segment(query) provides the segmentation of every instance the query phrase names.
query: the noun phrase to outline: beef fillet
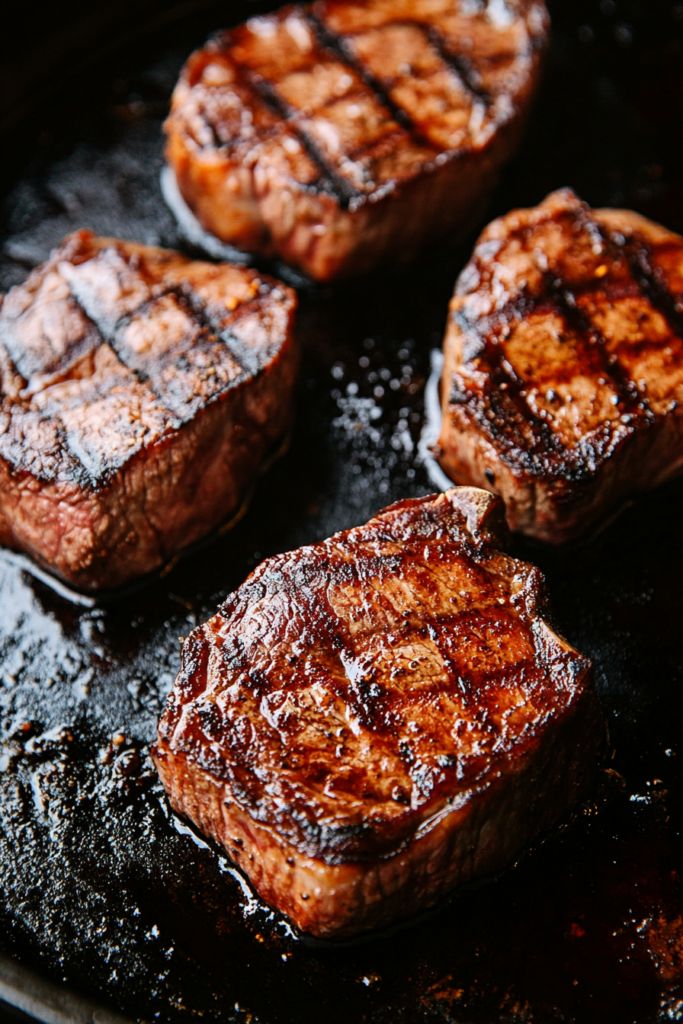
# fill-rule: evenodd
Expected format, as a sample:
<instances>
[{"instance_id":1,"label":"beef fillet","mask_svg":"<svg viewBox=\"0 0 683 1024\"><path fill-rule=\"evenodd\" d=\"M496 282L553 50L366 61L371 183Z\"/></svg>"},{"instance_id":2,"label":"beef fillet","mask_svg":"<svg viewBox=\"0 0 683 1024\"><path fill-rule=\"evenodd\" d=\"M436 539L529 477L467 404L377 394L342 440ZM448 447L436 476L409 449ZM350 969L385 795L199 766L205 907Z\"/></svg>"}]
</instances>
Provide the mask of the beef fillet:
<instances>
[{"instance_id":1,"label":"beef fillet","mask_svg":"<svg viewBox=\"0 0 683 1024\"><path fill-rule=\"evenodd\" d=\"M560 190L533 209L515 211L487 226L456 286L444 345L445 359L442 387L443 423L439 445L441 465L454 481L486 487L504 497L510 528L556 544L581 535L629 496L680 475L683 469L683 238L638 215L624 210L591 210L569 190Z\"/></svg>"},{"instance_id":2,"label":"beef fillet","mask_svg":"<svg viewBox=\"0 0 683 1024\"><path fill-rule=\"evenodd\" d=\"M301 930L323 937L343 937L388 924L430 906L457 884L499 869L586 794L594 774L605 731L592 686L589 662L554 632L542 616L543 579L538 569L502 553L503 504L489 492L457 487L444 494L396 503L365 525L316 544L265 561L206 624L194 630L182 647L183 664L161 721L153 757L173 807L224 846L263 898L287 914Z\"/></svg>"},{"instance_id":3,"label":"beef fillet","mask_svg":"<svg viewBox=\"0 0 683 1024\"><path fill-rule=\"evenodd\" d=\"M23 284L6 294L0 310L0 366L2 390L0 414L0 543L28 552L39 564L77 588L88 591L117 586L152 570L238 511L264 457L278 444L289 424L296 360L291 331L296 298L290 289L244 268L191 261L174 252L102 238L83 230L72 235Z\"/></svg>"},{"instance_id":4,"label":"beef fillet","mask_svg":"<svg viewBox=\"0 0 683 1024\"><path fill-rule=\"evenodd\" d=\"M217 35L188 60L174 94L171 114L167 122L167 156L183 196L205 229L241 248L280 257L320 281L363 272L388 259L409 259L424 242L450 233L472 219L516 145L538 81L548 27L547 11L539 0L493 0L479 4L453 0L328 0L306 6L290 6Z\"/></svg>"}]
</instances>

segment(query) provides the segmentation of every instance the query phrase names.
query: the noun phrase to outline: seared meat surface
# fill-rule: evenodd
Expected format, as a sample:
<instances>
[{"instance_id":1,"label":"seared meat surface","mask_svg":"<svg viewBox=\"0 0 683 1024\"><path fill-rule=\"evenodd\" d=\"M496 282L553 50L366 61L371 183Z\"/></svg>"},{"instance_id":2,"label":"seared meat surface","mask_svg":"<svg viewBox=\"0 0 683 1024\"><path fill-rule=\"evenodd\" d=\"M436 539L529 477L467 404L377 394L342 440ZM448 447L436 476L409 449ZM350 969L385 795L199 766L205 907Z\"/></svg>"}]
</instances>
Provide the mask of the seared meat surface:
<instances>
[{"instance_id":1,"label":"seared meat surface","mask_svg":"<svg viewBox=\"0 0 683 1024\"><path fill-rule=\"evenodd\" d=\"M264 899L288 914L299 928L319 936L340 937L379 927L429 906L457 884L501 868L541 831L554 823L591 785L605 731L592 686L589 662L554 633L542 616L543 579L538 569L503 554L503 504L480 489L456 488L438 496L399 502L363 526L264 562L206 624L195 629L182 647L182 667L162 718L153 757L173 807L224 846Z\"/></svg>"},{"instance_id":2,"label":"seared meat surface","mask_svg":"<svg viewBox=\"0 0 683 1024\"><path fill-rule=\"evenodd\" d=\"M490 224L480 237L471 260L457 282L444 344L445 360L442 382L443 425L439 444L441 464L454 481L486 487L505 498L509 527L555 544L581 535L629 496L679 475L683 467L683 238L634 213L620 210L591 210L568 189L553 193L535 209L515 211Z\"/></svg>"},{"instance_id":3,"label":"seared meat surface","mask_svg":"<svg viewBox=\"0 0 683 1024\"><path fill-rule=\"evenodd\" d=\"M104 238L82 231L71 235L23 284L6 294L0 310L0 370L2 377L0 420L0 543L27 552L52 573L86 591L117 586L156 568L239 509L262 460L277 445L288 426L297 359L290 334L296 299L290 289L244 268L191 261L175 252Z\"/></svg>"},{"instance_id":4,"label":"seared meat surface","mask_svg":"<svg viewBox=\"0 0 683 1024\"><path fill-rule=\"evenodd\" d=\"M205 228L238 247L281 257L319 281L361 273L388 259L409 259L423 242L447 234L472 219L517 142L537 84L548 27L546 8L537 0L362 0L326 0L306 6L290 6L215 36L189 59L175 92L167 125L167 156L183 196Z\"/></svg>"}]
</instances>

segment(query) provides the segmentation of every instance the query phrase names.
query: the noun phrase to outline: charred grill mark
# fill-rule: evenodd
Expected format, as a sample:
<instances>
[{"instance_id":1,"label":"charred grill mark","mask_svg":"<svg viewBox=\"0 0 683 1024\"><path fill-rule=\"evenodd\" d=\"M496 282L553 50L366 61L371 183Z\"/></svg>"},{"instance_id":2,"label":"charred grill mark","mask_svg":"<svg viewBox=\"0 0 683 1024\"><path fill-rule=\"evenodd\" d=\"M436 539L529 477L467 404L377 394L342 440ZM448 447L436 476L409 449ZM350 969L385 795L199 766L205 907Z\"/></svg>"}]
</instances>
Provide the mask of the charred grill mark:
<instances>
[{"instance_id":1,"label":"charred grill mark","mask_svg":"<svg viewBox=\"0 0 683 1024\"><path fill-rule=\"evenodd\" d=\"M171 285L156 292L130 313L120 317L110 331L88 318L84 308L72 292L72 299L97 332L102 342L109 344L121 362L133 375L137 382L149 390L169 415L177 419L176 414L168 406L163 393L154 383L152 376L141 366L131 359L122 340L123 333L135 318L142 316L162 299L166 297L173 297L196 325L200 333L225 345L231 357L239 366L239 373L226 387L233 386L249 372L240 355L240 341L228 331L217 333L201 303L195 302L183 291L182 286ZM74 459L81 461L77 452L72 452ZM90 476L88 469L84 466L82 471ZM220 388L215 397L226 388Z\"/></svg>"},{"instance_id":2,"label":"charred grill mark","mask_svg":"<svg viewBox=\"0 0 683 1024\"><path fill-rule=\"evenodd\" d=\"M310 12L309 19L320 43L359 74L378 102L389 110L394 118L408 133L414 143L434 149L435 141L420 128L408 111L398 104L360 57L354 54L343 36L338 35L321 21L316 12ZM481 103L488 109L492 101L490 95L478 85L467 59L445 48L443 37L438 27L407 19L399 19L384 23L382 27L405 26L418 28L443 62L456 76L472 104ZM437 144L438 149L444 148Z\"/></svg>"},{"instance_id":3,"label":"charred grill mark","mask_svg":"<svg viewBox=\"0 0 683 1024\"><path fill-rule=\"evenodd\" d=\"M230 143L227 143L221 140L217 132L213 119L204 112L203 111L202 123L206 130L210 133L211 141L211 146L218 151L224 151L230 149Z\"/></svg>"},{"instance_id":4,"label":"charred grill mark","mask_svg":"<svg viewBox=\"0 0 683 1024\"><path fill-rule=\"evenodd\" d=\"M357 72L365 83L369 87L378 103L386 107L394 119L412 135L419 137L420 141L424 142L408 113L396 104L385 92L375 77L363 63L355 58L345 43L343 38L335 33L323 23L315 12L311 11L307 16L313 30L321 45L333 53L335 57Z\"/></svg>"},{"instance_id":5,"label":"charred grill mark","mask_svg":"<svg viewBox=\"0 0 683 1024\"><path fill-rule=\"evenodd\" d=\"M357 73L372 92L375 99L380 105L385 107L395 121L408 132L414 142L422 146L433 147L433 143L419 130L406 110L399 106L383 88L372 73L363 62L355 57L346 44L343 37L337 34L324 23L314 11L307 11L307 18L321 46L327 49L337 58Z\"/></svg>"},{"instance_id":6,"label":"charred grill mark","mask_svg":"<svg viewBox=\"0 0 683 1024\"><path fill-rule=\"evenodd\" d=\"M182 298L174 287L170 287L151 297L131 313L120 318L109 335L102 331L103 340L111 346L122 363L134 376L137 382L143 385L151 391L156 399L166 408L162 397L153 386L150 377L146 371L126 357L126 351L120 342L121 334L133 319L149 309L161 299L167 296L172 296L178 299L181 305L185 305Z\"/></svg>"},{"instance_id":7,"label":"charred grill mark","mask_svg":"<svg viewBox=\"0 0 683 1024\"><path fill-rule=\"evenodd\" d=\"M103 325L98 327L103 340L112 346L118 354L117 341L117 335L136 317L143 314L162 299L171 296L177 299L184 309L188 309L188 305L184 298L175 285L170 285L166 288L155 292L132 311L121 316L116 322L111 331L107 331Z\"/></svg>"},{"instance_id":8,"label":"charred grill mark","mask_svg":"<svg viewBox=\"0 0 683 1024\"><path fill-rule=\"evenodd\" d=\"M488 432L499 441L507 440L525 454L533 454L534 450L542 452L562 452L564 449L548 424L533 412L522 394L524 383L515 373L511 364L503 365L504 349L497 337L492 340L498 332L502 333L507 325L528 315L535 309L535 304L527 295L521 295L498 312L494 323L488 324L485 332L476 332L480 339L492 386L485 396L484 403L487 407L483 415L479 413L477 417ZM523 421L531 428L534 444L531 452L527 453L526 445L520 433L517 438L506 438L506 428L512 425L517 434ZM464 334L472 334L473 328L462 315L458 313L456 317Z\"/></svg>"},{"instance_id":9,"label":"charred grill mark","mask_svg":"<svg viewBox=\"0 0 683 1024\"><path fill-rule=\"evenodd\" d=\"M475 75L469 62L462 54L456 54L450 49L446 47L442 31L437 26L430 26L427 34L430 42L438 52L441 58L457 75L464 86L471 95L473 101L483 102L489 108L492 98L489 92L481 87L475 79Z\"/></svg>"},{"instance_id":10,"label":"charred grill mark","mask_svg":"<svg viewBox=\"0 0 683 1024\"><path fill-rule=\"evenodd\" d=\"M322 182L322 191L327 191L333 195L342 209L347 209L352 201L362 199L362 194L341 177L320 151L318 147L302 129L291 109L278 95L271 83L261 76L240 65L239 69L245 79L271 111L280 118L293 130L309 157L320 170Z\"/></svg>"},{"instance_id":11,"label":"charred grill mark","mask_svg":"<svg viewBox=\"0 0 683 1024\"><path fill-rule=\"evenodd\" d=\"M549 287L558 309L568 326L580 336L583 342L590 346L597 352L603 372L613 385L618 393L626 415L642 415L646 411L647 401L640 396L635 384L624 371L616 355L609 356L606 346L606 340L599 329L578 306L573 292L560 280L554 279Z\"/></svg>"},{"instance_id":12,"label":"charred grill mark","mask_svg":"<svg viewBox=\"0 0 683 1024\"><path fill-rule=\"evenodd\" d=\"M653 249L642 237L635 236L623 242L623 250L634 280L643 294L664 317L673 334L683 338L683 312L653 265ZM611 244L618 244L613 238Z\"/></svg>"},{"instance_id":13,"label":"charred grill mark","mask_svg":"<svg viewBox=\"0 0 683 1024\"><path fill-rule=\"evenodd\" d=\"M191 290L185 291L181 284L180 289L171 289L181 304L195 317L201 330L214 337L225 345L231 356L240 368L240 373L232 384L242 379L244 375L250 373L250 368L245 365L243 345L230 329L220 330L212 322L206 311L205 304L193 294ZM239 319L251 309L257 308L258 303L253 299L239 305L235 311L236 319Z\"/></svg>"}]
</instances>

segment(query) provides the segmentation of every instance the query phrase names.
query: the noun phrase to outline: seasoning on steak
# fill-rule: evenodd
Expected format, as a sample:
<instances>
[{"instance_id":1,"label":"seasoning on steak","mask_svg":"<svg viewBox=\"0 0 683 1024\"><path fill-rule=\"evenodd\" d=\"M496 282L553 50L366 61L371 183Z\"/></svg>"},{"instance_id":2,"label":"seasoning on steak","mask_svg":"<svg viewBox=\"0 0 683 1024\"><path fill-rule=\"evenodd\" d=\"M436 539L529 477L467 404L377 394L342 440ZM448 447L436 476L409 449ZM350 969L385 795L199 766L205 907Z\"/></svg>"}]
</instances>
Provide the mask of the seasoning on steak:
<instances>
[{"instance_id":1,"label":"seasoning on steak","mask_svg":"<svg viewBox=\"0 0 683 1024\"><path fill-rule=\"evenodd\" d=\"M638 215L624 210L591 210L569 190L560 190L533 209L515 211L487 226L456 286L444 344L445 360L442 382L443 425L439 444L441 465L455 482L487 487L505 498L509 527L554 544L579 536L635 492L647 490L681 473L683 466L683 238Z\"/></svg>"},{"instance_id":2,"label":"seasoning on steak","mask_svg":"<svg viewBox=\"0 0 683 1024\"><path fill-rule=\"evenodd\" d=\"M182 195L203 226L221 239L243 249L278 256L320 281L364 272L387 260L408 260L424 242L447 235L474 218L518 140L537 84L549 26L545 5L537 0L327 0L309 5L289 6L217 35L189 58L175 91L167 126L167 156Z\"/></svg>"},{"instance_id":3,"label":"seasoning on steak","mask_svg":"<svg viewBox=\"0 0 683 1024\"><path fill-rule=\"evenodd\" d=\"M156 568L239 510L262 459L276 447L288 427L296 361L291 332L296 299L291 289L240 267L191 261L175 252L104 238L83 230L68 237L28 279L5 296L0 313L0 543L28 552L44 568L85 592L115 587Z\"/></svg>"},{"instance_id":4,"label":"seasoning on steak","mask_svg":"<svg viewBox=\"0 0 683 1024\"><path fill-rule=\"evenodd\" d=\"M366 524L320 543L266 560L205 625L194 630L182 647L182 667L162 718L153 757L173 807L224 846L264 899L286 913L300 929L324 937L340 937L385 925L431 905L455 885L500 869L587 792L595 773L605 731L591 682L590 663L553 631L543 617L543 580L539 570L501 552L505 531L502 502L486 491L457 487L441 495L399 502Z\"/></svg>"}]
</instances>

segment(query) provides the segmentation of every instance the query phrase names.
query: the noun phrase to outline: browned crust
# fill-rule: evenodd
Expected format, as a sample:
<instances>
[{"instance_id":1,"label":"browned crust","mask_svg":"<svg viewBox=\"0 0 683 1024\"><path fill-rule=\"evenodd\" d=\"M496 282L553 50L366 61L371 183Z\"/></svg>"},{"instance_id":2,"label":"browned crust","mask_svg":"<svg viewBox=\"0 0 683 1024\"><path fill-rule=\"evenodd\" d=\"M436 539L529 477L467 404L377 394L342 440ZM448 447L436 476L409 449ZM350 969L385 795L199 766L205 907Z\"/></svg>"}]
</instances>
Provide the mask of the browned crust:
<instances>
[{"instance_id":1,"label":"browned crust","mask_svg":"<svg viewBox=\"0 0 683 1024\"><path fill-rule=\"evenodd\" d=\"M445 361L442 382L443 425L439 444L441 464L453 481L485 487L504 497L510 527L554 544L580 536L631 495L679 475L683 468L683 338L681 312L683 239L630 211L591 211L568 190L550 195L538 208L515 211L487 227L457 284L444 343Z\"/></svg>"},{"instance_id":2,"label":"browned crust","mask_svg":"<svg viewBox=\"0 0 683 1024\"><path fill-rule=\"evenodd\" d=\"M76 232L22 286L9 292L0 314L3 391L0 415L0 542L28 553L43 567L81 590L110 589L159 567L180 550L198 540L239 508L261 462L275 447L288 427L298 358L292 332L296 298L291 289L242 268L193 262L175 253Z\"/></svg>"},{"instance_id":3,"label":"browned crust","mask_svg":"<svg viewBox=\"0 0 683 1024\"><path fill-rule=\"evenodd\" d=\"M190 818L202 832L220 844L250 880L260 897L289 917L299 929L320 938L344 939L369 930L384 928L429 908L458 886L504 869L530 842L557 823L558 817L587 797L594 782L596 765L604 746L604 726L593 690L587 688L574 707L522 762L512 765L487 788L472 792L458 808L435 815L404 848L380 859L334 863L305 855L270 828L254 820L235 803L229 788L182 756L171 755L163 740L154 747L154 761L174 810Z\"/></svg>"},{"instance_id":4,"label":"browned crust","mask_svg":"<svg viewBox=\"0 0 683 1024\"><path fill-rule=\"evenodd\" d=\"M586 661L541 620L542 580L538 570L501 554L502 504L485 492L461 487L441 496L398 503L364 526L264 563L211 621L195 630L183 647L183 666L162 718L153 757L174 807L225 847L264 898L289 915L300 928L318 935L345 935L391 922L432 904L454 885L500 868L588 791L605 734Z\"/></svg>"},{"instance_id":5,"label":"browned crust","mask_svg":"<svg viewBox=\"0 0 683 1024\"><path fill-rule=\"evenodd\" d=\"M433 4L420 0L394 5L374 0L362 5L347 2L291 6L217 36L189 59L178 83L166 127L168 159L184 197L204 227L226 241L248 250L278 255L315 278L325 280L365 272L386 259L410 259L419 246L470 222L518 141L537 83L548 29L545 7L534 0L512 3L512 22L499 25L492 16L463 14L458 3Z\"/></svg>"}]
</instances>

